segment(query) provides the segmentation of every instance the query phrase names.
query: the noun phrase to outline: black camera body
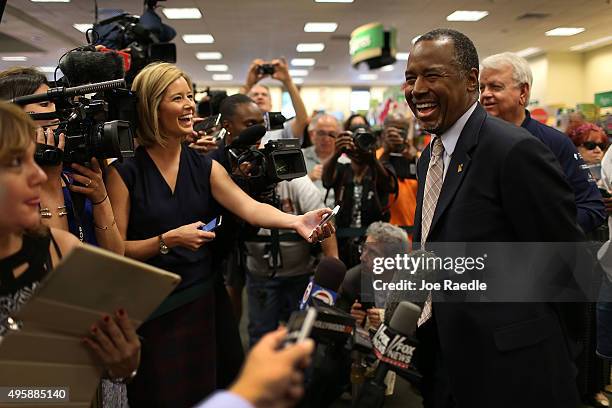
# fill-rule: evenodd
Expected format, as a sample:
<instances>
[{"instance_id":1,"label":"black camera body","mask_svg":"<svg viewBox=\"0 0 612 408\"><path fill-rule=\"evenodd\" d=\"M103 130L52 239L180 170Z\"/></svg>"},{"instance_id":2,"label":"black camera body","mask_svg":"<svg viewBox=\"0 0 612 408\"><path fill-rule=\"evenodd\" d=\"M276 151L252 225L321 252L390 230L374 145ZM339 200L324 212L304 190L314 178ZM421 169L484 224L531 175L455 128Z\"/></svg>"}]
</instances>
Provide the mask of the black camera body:
<instances>
[{"instance_id":1,"label":"black camera body","mask_svg":"<svg viewBox=\"0 0 612 408\"><path fill-rule=\"evenodd\" d=\"M376 138L373 133L366 128L360 125L350 129L352 133L353 142L358 149L363 152L372 152L376 147Z\"/></svg>"},{"instance_id":2,"label":"black camera body","mask_svg":"<svg viewBox=\"0 0 612 408\"><path fill-rule=\"evenodd\" d=\"M56 146L58 145L60 133L65 133L65 145L63 153L54 147L41 144L37 146L35 156L37 163L44 166L57 165L59 160L65 163L88 163L93 156L99 159L132 157L134 153L134 144L133 137L137 121L136 96L126 89L117 89L125 86L125 80L114 80L69 88L63 87L51 88L45 93L31 95L15 98L11 102L21 105L45 101L53 101L62 108L56 112L60 120L60 125L54 132ZM97 93L92 100L81 95Z\"/></svg>"},{"instance_id":3,"label":"black camera body","mask_svg":"<svg viewBox=\"0 0 612 408\"><path fill-rule=\"evenodd\" d=\"M281 181L287 181L307 175L307 171L300 144L299 139L278 139L267 142L263 149L252 147L244 148L239 153L230 148L230 156L233 168L238 170L233 172L232 177L239 186L252 197L265 202L273 202L269 197L273 197L276 184Z\"/></svg>"},{"instance_id":4,"label":"black camera body","mask_svg":"<svg viewBox=\"0 0 612 408\"><path fill-rule=\"evenodd\" d=\"M275 71L275 66L272 64L262 64L257 67L257 71L259 74L266 75L273 75Z\"/></svg>"},{"instance_id":5,"label":"black camera body","mask_svg":"<svg viewBox=\"0 0 612 408\"><path fill-rule=\"evenodd\" d=\"M287 119L283 116L281 112L266 112L262 115L264 115L264 125L267 130L276 130L283 129L285 123Z\"/></svg>"}]
</instances>

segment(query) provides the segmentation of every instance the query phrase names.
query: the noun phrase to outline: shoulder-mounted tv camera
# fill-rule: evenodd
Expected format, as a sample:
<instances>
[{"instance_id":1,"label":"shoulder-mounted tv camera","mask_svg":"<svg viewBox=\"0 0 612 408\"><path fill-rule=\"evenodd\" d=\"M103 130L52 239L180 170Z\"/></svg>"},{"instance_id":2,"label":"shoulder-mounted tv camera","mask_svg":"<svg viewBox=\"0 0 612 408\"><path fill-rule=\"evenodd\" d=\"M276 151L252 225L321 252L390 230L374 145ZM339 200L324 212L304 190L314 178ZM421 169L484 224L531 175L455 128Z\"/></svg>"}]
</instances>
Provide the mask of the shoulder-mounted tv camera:
<instances>
[{"instance_id":1,"label":"shoulder-mounted tv camera","mask_svg":"<svg viewBox=\"0 0 612 408\"><path fill-rule=\"evenodd\" d=\"M12 99L11 102L21 105L46 101L53 101L58 109L57 116L60 120L59 126L54 132L56 146L61 132L65 134L65 146L63 152L53 146L38 143L35 156L38 164L47 166L62 163L88 163L93 156L99 159L132 157L134 153L134 145L133 138L137 116L135 95L126 89L124 79L115 80L74 87L61 87L51 88L45 93L29 95ZM96 94L93 99L88 99L83 96L92 93ZM30 114L35 119L41 119L39 114Z\"/></svg>"}]
</instances>

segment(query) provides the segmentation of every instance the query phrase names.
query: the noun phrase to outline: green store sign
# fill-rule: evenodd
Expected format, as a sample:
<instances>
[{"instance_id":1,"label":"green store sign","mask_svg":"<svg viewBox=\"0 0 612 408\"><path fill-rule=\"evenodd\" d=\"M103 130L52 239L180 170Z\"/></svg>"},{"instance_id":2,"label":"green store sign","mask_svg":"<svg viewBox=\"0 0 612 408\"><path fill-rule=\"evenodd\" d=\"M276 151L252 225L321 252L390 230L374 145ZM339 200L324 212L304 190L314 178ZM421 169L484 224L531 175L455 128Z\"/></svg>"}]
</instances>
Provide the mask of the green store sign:
<instances>
[{"instance_id":1,"label":"green store sign","mask_svg":"<svg viewBox=\"0 0 612 408\"><path fill-rule=\"evenodd\" d=\"M370 23L356 29L352 32L349 44L350 53L353 64L374 57L381 55L384 44L384 28L382 23Z\"/></svg>"},{"instance_id":2,"label":"green store sign","mask_svg":"<svg viewBox=\"0 0 612 408\"><path fill-rule=\"evenodd\" d=\"M594 101L597 106L602 107L612 107L612 91L606 91L608 92L596 93L595 96Z\"/></svg>"}]
</instances>

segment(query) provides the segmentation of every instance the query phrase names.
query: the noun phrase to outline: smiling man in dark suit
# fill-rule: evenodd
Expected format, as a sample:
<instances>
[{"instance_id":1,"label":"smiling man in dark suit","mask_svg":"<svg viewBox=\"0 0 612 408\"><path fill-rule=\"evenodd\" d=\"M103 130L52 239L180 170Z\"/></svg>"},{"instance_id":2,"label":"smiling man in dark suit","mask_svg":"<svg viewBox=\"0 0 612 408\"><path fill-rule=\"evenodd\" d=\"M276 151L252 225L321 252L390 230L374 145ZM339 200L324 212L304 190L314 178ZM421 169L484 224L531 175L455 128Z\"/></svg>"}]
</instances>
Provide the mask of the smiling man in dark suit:
<instances>
[{"instance_id":1,"label":"smiling man in dark suit","mask_svg":"<svg viewBox=\"0 0 612 408\"><path fill-rule=\"evenodd\" d=\"M580 239L573 194L552 152L525 130L488 115L478 102L478 55L471 40L457 31L440 29L421 35L410 54L406 70L405 97L421 126L433 135L431 144L423 151L417 169L419 185L415 218L414 241L417 246L447 242L462 242L474 246L479 242L572 242ZM579 406L569 348L562 321L553 303L466 303L440 302L445 293L435 292L424 306L417 333L421 343L417 352L417 364L424 376L423 395L425 408L552 407L573 408Z\"/></svg>"}]
</instances>

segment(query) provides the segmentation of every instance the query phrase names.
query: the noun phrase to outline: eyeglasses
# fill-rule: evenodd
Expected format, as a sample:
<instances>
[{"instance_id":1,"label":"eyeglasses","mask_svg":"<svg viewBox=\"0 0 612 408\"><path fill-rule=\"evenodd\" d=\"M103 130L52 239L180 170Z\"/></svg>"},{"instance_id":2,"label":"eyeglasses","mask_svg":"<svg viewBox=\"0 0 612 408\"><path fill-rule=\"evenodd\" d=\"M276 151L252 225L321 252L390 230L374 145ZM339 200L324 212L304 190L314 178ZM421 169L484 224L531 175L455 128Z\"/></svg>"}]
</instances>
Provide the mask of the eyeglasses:
<instances>
[{"instance_id":1,"label":"eyeglasses","mask_svg":"<svg viewBox=\"0 0 612 408\"><path fill-rule=\"evenodd\" d=\"M337 137L337 133L332 131L333 132L327 132L323 130L318 130L314 133L319 137L321 137L328 136L332 138L336 138Z\"/></svg>"},{"instance_id":2,"label":"eyeglasses","mask_svg":"<svg viewBox=\"0 0 612 408\"><path fill-rule=\"evenodd\" d=\"M582 145L585 149L589 150L593 150L597 147L598 147L603 151L607 148L608 144L604 142L605 143L598 143L590 141L587 141L582 144Z\"/></svg>"}]
</instances>

